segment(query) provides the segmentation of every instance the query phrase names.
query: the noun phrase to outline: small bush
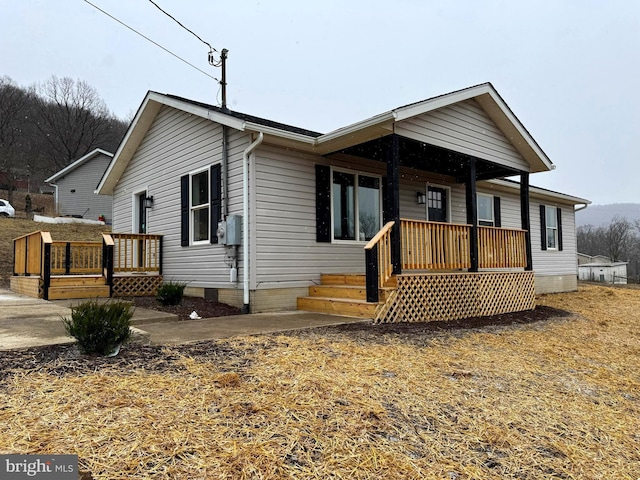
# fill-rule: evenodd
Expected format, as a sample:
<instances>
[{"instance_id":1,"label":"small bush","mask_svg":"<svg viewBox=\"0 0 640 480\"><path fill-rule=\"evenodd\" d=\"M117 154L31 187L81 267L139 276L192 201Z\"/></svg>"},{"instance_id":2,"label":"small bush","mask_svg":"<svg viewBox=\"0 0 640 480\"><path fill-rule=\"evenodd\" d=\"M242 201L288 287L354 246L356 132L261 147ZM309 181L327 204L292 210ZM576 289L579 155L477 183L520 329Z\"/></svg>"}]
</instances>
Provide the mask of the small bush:
<instances>
[{"instance_id":1,"label":"small bush","mask_svg":"<svg viewBox=\"0 0 640 480\"><path fill-rule=\"evenodd\" d=\"M156 298L162 305L167 306L177 305L181 304L185 289L187 284L186 283L170 281L162 284L158 289L156 296Z\"/></svg>"},{"instance_id":2,"label":"small bush","mask_svg":"<svg viewBox=\"0 0 640 480\"><path fill-rule=\"evenodd\" d=\"M102 305L95 301L88 301L71 308L71 318L62 318L67 333L76 339L83 353L88 354L108 355L120 344L127 340L130 335L130 321L133 315L133 308L130 303L119 301L108 301Z\"/></svg>"}]
</instances>

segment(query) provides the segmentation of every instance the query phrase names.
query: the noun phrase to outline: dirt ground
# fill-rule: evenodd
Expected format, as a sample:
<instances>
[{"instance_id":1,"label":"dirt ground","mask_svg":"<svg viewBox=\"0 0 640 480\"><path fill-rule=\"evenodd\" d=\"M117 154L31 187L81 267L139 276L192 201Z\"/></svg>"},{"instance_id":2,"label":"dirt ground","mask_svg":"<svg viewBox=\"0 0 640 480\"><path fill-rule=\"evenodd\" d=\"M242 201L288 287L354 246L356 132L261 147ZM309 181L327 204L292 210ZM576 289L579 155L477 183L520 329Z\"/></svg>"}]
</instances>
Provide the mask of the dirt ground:
<instances>
[{"instance_id":1,"label":"dirt ground","mask_svg":"<svg viewBox=\"0 0 640 480\"><path fill-rule=\"evenodd\" d=\"M246 336L168 348L126 345L118 356L110 359L80 356L74 346L52 347L14 351L0 357L0 453L77 453L81 469L97 479L202 479L361 478L457 480L486 479L640 479L640 297L637 290L586 285L577 292L540 296L535 311L448 323L338 326L269 335Z\"/></svg>"},{"instance_id":2,"label":"dirt ground","mask_svg":"<svg viewBox=\"0 0 640 480\"><path fill-rule=\"evenodd\" d=\"M134 297L130 299L136 307L165 312L178 315L179 320L190 320L190 316L194 311L202 318L208 318L240 314L241 310L235 307L226 304L210 301L203 298L193 297L183 297L181 304L173 306L165 306L159 303L155 297Z\"/></svg>"}]
</instances>

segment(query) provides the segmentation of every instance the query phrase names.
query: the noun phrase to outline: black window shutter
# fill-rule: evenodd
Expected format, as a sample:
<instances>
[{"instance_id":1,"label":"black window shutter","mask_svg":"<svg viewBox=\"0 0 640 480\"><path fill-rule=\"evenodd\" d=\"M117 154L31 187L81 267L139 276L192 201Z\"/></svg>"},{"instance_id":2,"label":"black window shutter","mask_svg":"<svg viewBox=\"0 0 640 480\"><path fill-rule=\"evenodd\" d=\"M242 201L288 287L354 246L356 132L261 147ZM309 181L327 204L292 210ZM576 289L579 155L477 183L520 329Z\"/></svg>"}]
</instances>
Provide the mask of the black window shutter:
<instances>
[{"instance_id":1,"label":"black window shutter","mask_svg":"<svg viewBox=\"0 0 640 480\"><path fill-rule=\"evenodd\" d=\"M563 250L562 231L562 215L561 208L557 207L557 224L558 246L558 250L561 251Z\"/></svg>"},{"instance_id":2,"label":"black window shutter","mask_svg":"<svg viewBox=\"0 0 640 480\"><path fill-rule=\"evenodd\" d=\"M315 165L316 173L316 242L331 242L331 171L330 167L322 165Z\"/></svg>"},{"instance_id":3,"label":"black window shutter","mask_svg":"<svg viewBox=\"0 0 640 480\"><path fill-rule=\"evenodd\" d=\"M217 244L218 242L217 232L218 224L221 220L221 202L222 198L221 171L221 164L211 165L210 172L210 194L211 198L210 205L210 244Z\"/></svg>"},{"instance_id":4,"label":"black window shutter","mask_svg":"<svg viewBox=\"0 0 640 480\"><path fill-rule=\"evenodd\" d=\"M496 196L493 197L494 221L494 226L497 227L501 227L501 214L500 201L500 197Z\"/></svg>"},{"instance_id":5,"label":"black window shutter","mask_svg":"<svg viewBox=\"0 0 640 480\"><path fill-rule=\"evenodd\" d=\"M180 178L181 184L181 246L189 246L189 175L185 175Z\"/></svg>"},{"instance_id":6,"label":"black window shutter","mask_svg":"<svg viewBox=\"0 0 640 480\"><path fill-rule=\"evenodd\" d=\"M546 209L544 205L540 205L540 217L541 239L541 250L547 250L546 235Z\"/></svg>"}]
</instances>

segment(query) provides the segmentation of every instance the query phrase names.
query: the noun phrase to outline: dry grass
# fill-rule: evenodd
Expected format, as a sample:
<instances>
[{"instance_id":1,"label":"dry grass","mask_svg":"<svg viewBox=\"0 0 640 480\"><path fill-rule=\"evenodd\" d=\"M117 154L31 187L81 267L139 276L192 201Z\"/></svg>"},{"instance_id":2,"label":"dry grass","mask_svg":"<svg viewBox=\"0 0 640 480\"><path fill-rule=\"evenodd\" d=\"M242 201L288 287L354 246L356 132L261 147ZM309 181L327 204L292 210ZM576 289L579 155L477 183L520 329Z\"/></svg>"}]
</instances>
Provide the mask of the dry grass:
<instances>
[{"instance_id":1,"label":"dry grass","mask_svg":"<svg viewBox=\"0 0 640 480\"><path fill-rule=\"evenodd\" d=\"M55 212L55 200L53 195L34 193L29 194L32 201L32 208L41 212L45 215L53 215ZM20 191L14 191L11 204L15 209L16 218L26 218L27 215L25 210L27 193ZM3 199L8 200L8 190L0 190L0 198Z\"/></svg>"},{"instance_id":2,"label":"dry grass","mask_svg":"<svg viewBox=\"0 0 640 480\"><path fill-rule=\"evenodd\" d=\"M103 369L91 373L58 375L37 371L9 377L0 394L0 453L78 453L81 465L99 479L304 478L377 478L490 479L513 478L638 479L640 475L640 326L637 313L640 306L638 291L589 286L576 293L543 296L539 303L571 310L581 315L537 324L486 328L433 337L420 342L402 335L369 340L338 334L325 337L313 332L300 336L261 336L234 339L217 343L247 353L249 362L240 364L231 357L212 362L190 357L179 357L175 370L161 373L143 369Z\"/></svg>"},{"instance_id":3,"label":"dry grass","mask_svg":"<svg viewBox=\"0 0 640 480\"><path fill-rule=\"evenodd\" d=\"M0 217L0 287L8 287L10 277L13 273L13 239L32 232L40 230L51 232L53 241L71 241L75 240L82 241L101 241L101 233L110 231L110 226L79 224L48 224L35 222L24 218L6 218Z\"/></svg>"}]
</instances>

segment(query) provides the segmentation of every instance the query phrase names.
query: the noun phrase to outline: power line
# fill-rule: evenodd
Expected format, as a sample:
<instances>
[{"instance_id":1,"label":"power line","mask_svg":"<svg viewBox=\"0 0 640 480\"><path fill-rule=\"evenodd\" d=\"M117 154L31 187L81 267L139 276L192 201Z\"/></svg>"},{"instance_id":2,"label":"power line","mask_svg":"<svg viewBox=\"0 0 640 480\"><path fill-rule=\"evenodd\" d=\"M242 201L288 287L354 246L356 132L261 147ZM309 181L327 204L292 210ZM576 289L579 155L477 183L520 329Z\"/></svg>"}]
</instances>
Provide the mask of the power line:
<instances>
[{"instance_id":1,"label":"power line","mask_svg":"<svg viewBox=\"0 0 640 480\"><path fill-rule=\"evenodd\" d=\"M95 5L88 0L84 0L84 1L98 10L112 19L116 21L122 25L145 39L163 50L178 59L201 73L214 80L218 81L217 79L169 50L133 28L123 22L115 17L104 10Z\"/></svg>"},{"instance_id":2,"label":"power line","mask_svg":"<svg viewBox=\"0 0 640 480\"><path fill-rule=\"evenodd\" d=\"M174 21L180 26L210 48L212 51L218 52L209 43L204 40L194 32L185 26L173 16L160 7L159 5L152 0L148 1L155 6L159 10Z\"/></svg>"}]
</instances>

